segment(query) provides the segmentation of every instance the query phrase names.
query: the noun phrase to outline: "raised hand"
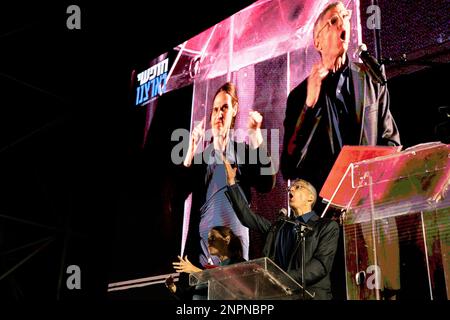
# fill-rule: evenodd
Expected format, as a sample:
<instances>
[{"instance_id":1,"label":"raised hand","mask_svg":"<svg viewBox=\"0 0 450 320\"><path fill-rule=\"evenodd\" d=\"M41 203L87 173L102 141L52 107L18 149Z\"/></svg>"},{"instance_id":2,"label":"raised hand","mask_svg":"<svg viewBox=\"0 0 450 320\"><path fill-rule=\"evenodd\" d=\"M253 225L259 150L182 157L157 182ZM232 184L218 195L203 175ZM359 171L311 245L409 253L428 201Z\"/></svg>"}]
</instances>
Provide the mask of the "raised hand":
<instances>
[{"instance_id":1,"label":"raised hand","mask_svg":"<svg viewBox=\"0 0 450 320\"><path fill-rule=\"evenodd\" d=\"M262 134L260 129L262 124L263 117L258 111L254 111L250 110L249 113L248 129L249 139L249 143L252 148L255 149L259 147L262 144L263 140Z\"/></svg>"},{"instance_id":2,"label":"raised hand","mask_svg":"<svg viewBox=\"0 0 450 320\"><path fill-rule=\"evenodd\" d=\"M254 130L260 128L262 123L263 117L258 111L254 111L250 110L249 113L249 115L248 128Z\"/></svg>"},{"instance_id":3,"label":"raised hand","mask_svg":"<svg viewBox=\"0 0 450 320\"><path fill-rule=\"evenodd\" d=\"M192 163L192 161L200 143L205 134L205 128L204 130L205 123L205 119L202 119L193 129L191 135L189 143L188 151L186 157L183 162L184 166L189 167Z\"/></svg>"},{"instance_id":4,"label":"raised hand","mask_svg":"<svg viewBox=\"0 0 450 320\"><path fill-rule=\"evenodd\" d=\"M205 119L202 119L193 129L191 136L191 142L193 143L194 147L194 151L196 150L198 146L201 141L201 138L204 137L205 133L204 124L205 126Z\"/></svg>"},{"instance_id":5,"label":"raised hand","mask_svg":"<svg viewBox=\"0 0 450 320\"><path fill-rule=\"evenodd\" d=\"M318 100L321 88L322 80L328 75L329 71L322 63L321 61L320 61L313 65L311 72L307 80L307 92L306 105L311 108L314 107Z\"/></svg>"},{"instance_id":6,"label":"raised hand","mask_svg":"<svg viewBox=\"0 0 450 320\"><path fill-rule=\"evenodd\" d=\"M232 168L231 164L229 162L224 156L223 159L227 177L227 182L230 186L235 184L235 176L236 178L237 167Z\"/></svg>"},{"instance_id":7,"label":"raised hand","mask_svg":"<svg viewBox=\"0 0 450 320\"><path fill-rule=\"evenodd\" d=\"M197 272L202 271L202 270L194 266L188 259L187 254L184 258L184 259L180 256L178 256L179 262L173 262L174 269L178 272L193 273Z\"/></svg>"}]
</instances>

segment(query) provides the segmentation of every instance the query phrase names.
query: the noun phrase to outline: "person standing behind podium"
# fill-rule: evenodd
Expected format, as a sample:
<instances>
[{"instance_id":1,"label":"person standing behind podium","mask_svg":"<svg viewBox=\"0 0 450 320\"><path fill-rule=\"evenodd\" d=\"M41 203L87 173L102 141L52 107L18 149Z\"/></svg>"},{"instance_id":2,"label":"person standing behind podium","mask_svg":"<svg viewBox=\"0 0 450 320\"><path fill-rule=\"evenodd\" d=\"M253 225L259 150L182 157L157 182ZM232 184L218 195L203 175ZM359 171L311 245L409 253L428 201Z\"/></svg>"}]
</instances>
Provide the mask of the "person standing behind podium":
<instances>
[{"instance_id":1,"label":"person standing behind podium","mask_svg":"<svg viewBox=\"0 0 450 320\"><path fill-rule=\"evenodd\" d=\"M288 97L284 125L284 136L280 167L283 176L286 180L300 178L307 180L320 191L336 159L344 145L386 145L397 146L401 144L398 130L389 108L390 102L387 86L376 83L363 64L350 62L347 55L350 37L350 25L351 11L346 9L341 2L334 2L327 6L318 17L314 25L313 34L314 45L322 59L313 65L309 77L291 91Z\"/></svg>"},{"instance_id":2,"label":"person standing behind podium","mask_svg":"<svg viewBox=\"0 0 450 320\"><path fill-rule=\"evenodd\" d=\"M290 275L296 281L301 284L303 280L308 291L315 294L314 300L328 300L332 298L330 279L330 273L337 247L339 232L338 222L325 218L320 218L312 209L317 197L316 189L308 182L300 179L294 181L288 190L289 204L295 217L295 221L289 221L285 218L280 219L274 223L252 212L249 208L239 186L235 181L236 169L231 167L230 163L225 161L228 184L226 194L228 199L242 224L249 228L260 232L265 235L265 244L263 250L263 255L271 259ZM304 280L302 276L302 262L301 241L296 224L301 223L305 225L305 261Z\"/></svg>"},{"instance_id":3,"label":"person standing behind podium","mask_svg":"<svg viewBox=\"0 0 450 320\"><path fill-rule=\"evenodd\" d=\"M220 261L219 266L225 266L246 261L243 257L243 251L240 238L234 234L231 228L224 226L215 226L208 232L208 250L210 254L219 257ZM172 277L168 277L165 283L170 292L175 295L178 299L183 300L189 299L198 300L203 300L207 299L207 285L203 284L186 288L181 287L179 288L175 284ZM192 273L201 272L202 270L191 263L187 255L183 258L178 256L179 262L172 262L176 272L189 274Z\"/></svg>"}]
</instances>

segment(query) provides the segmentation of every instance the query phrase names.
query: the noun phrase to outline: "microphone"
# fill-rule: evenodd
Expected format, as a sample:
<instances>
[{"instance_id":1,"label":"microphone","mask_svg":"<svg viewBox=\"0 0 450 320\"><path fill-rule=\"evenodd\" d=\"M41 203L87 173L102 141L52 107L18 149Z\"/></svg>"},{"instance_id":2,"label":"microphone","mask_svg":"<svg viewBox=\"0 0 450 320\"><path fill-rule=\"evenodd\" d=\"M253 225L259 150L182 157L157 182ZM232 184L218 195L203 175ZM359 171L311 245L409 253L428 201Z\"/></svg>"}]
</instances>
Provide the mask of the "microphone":
<instances>
[{"instance_id":1,"label":"microphone","mask_svg":"<svg viewBox=\"0 0 450 320\"><path fill-rule=\"evenodd\" d=\"M288 213L286 208L281 208L279 211L279 215L278 219L294 225L297 227L301 227L303 229L301 230L306 229L312 231L313 229L313 228L306 224L297 220L292 220L287 216L287 212Z\"/></svg>"},{"instance_id":2,"label":"microphone","mask_svg":"<svg viewBox=\"0 0 450 320\"><path fill-rule=\"evenodd\" d=\"M288 216L288 212L286 208L281 208L279 211L279 217L280 219L287 218Z\"/></svg>"},{"instance_id":3,"label":"microphone","mask_svg":"<svg viewBox=\"0 0 450 320\"><path fill-rule=\"evenodd\" d=\"M383 69L382 70L382 66L375 57L373 57L367 50L367 46L364 44L360 44L357 50L357 56L362 60L364 64L368 69L369 74L370 74L375 81L376 82L382 85L385 85L387 81L386 76Z\"/></svg>"},{"instance_id":4,"label":"microphone","mask_svg":"<svg viewBox=\"0 0 450 320\"><path fill-rule=\"evenodd\" d=\"M296 220L294 223L298 226L300 226L303 231L305 229L311 231L314 229L308 225L307 224Z\"/></svg>"}]
</instances>

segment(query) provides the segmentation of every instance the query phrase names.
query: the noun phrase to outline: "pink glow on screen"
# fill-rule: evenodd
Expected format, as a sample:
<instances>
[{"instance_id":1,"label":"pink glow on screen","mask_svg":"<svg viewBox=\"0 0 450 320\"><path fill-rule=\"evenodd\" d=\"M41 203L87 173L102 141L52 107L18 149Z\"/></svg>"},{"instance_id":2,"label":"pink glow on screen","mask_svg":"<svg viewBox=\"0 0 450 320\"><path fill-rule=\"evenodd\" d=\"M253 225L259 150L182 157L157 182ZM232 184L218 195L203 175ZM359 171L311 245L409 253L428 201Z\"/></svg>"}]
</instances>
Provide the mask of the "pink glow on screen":
<instances>
[{"instance_id":1,"label":"pink glow on screen","mask_svg":"<svg viewBox=\"0 0 450 320\"><path fill-rule=\"evenodd\" d=\"M210 127L209 118L213 97L217 89L228 80L237 84L240 110L236 120L236 129L242 128L242 135L237 136L238 141L246 140L245 134L250 110L259 111L264 117L263 128L268 129L267 145L276 144L279 151L282 147L283 131L283 123L288 93L307 77L312 66L320 57L313 45L312 37L314 22L319 14L331 1L303 0L260 0L174 48L172 52L165 54L149 62L149 66L155 65L170 56L166 88L166 93L193 84L192 111L190 129L199 121L206 119L206 130ZM258 209L260 214L270 219L283 207L287 207L287 198L285 192L286 183L278 174L275 189L269 194L253 194L252 203ZM359 15L359 1L342 1L346 7L353 11L351 23L351 35L348 53L350 60L355 60L353 54L361 38L361 31ZM146 137L157 103L158 95L145 103L147 118L143 136ZM189 210L185 210L185 225L183 233L183 245L187 234L186 224L189 219ZM277 135L270 135L271 128L279 130ZM278 162L279 154L272 154L272 159ZM190 204L186 202L185 207L189 208Z\"/></svg>"},{"instance_id":2,"label":"pink glow on screen","mask_svg":"<svg viewBox=\"0 0 450 320\"><path fill-rule=\"evenodd\" d=\"M214 78L237 71L250 65L299 50L308 51L308 62L319 57L312 45L312 31L315 20L323 8L330 2L326 1L296 0L283 0L275 1L261 0L213 26L196 36L179 45L175 49L178 53L177 64L173 66L167 87L169 91L191 83L195 80L201 79L205 80ZM352 34L349 53L351 56L361 39L361 29L359 21L359 1L344 1L345 5L355 13L352 18ZM299 73L297 84L304 78L305 74ZM193 75L195 61L198 73Z\"/></svg>"},{"instance_id":3,"label":"pink glow on screen","mask_svg":"<svg viewBox=\"0 0 450 320\"><path fill-rule=\"evenodd\" d=\"M269 146L275 143L282 148L284 114L288 93L307 77L312 65L320 58L313 45L312 33L315 20L329 1L313 1L287 0L273 1L261 0L176 47L178 64L172 67L166 90L174 90L189 84L194 84L192 107L191 130L198 121L206 120L206 129L210 128L209 117L213 97L217 89L226 81L231 81L237 84L240 108L236 121L236 128L246 129L249 110L257 110L264 116L263 129L279 129L278 136L268 135L267 142ZM270 219L282 207L288 207L285 191L286 182L278 174L275 188L269 195L253 193L252 200L254 208L258 208L260 214ZM350 45L348 53L350 60L355 60L353 54L361 38L361 28L359 22L359 1L344 1L345 5L353 11ZM238 141L246 140L244 129L237 137ZM272 154L272 159L278 162L279 154ZM187 235L186 227L183 232L183 244ZM185 211L185 219L188 219L189 211Z\"/></svg>"}]
</instances>

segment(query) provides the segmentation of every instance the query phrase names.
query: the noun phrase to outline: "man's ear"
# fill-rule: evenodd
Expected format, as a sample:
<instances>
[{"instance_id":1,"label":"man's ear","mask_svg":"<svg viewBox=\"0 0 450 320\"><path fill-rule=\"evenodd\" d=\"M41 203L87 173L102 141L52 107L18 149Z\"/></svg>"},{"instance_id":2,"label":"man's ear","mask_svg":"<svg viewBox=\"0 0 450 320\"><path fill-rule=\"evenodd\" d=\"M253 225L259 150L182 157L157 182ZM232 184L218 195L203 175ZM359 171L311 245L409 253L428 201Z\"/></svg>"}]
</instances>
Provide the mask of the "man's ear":
<instances>
[{"instance_id":1,"label":"man's ear","mask_svg":"<svg viewBox=\"0 0 450 320\"><path fill-rule=\"evenodd\" d=\"M238 111L238 106L239 108L238 103L234 103L236 104L233 106L233 117L235 117Z\"/></svg>"},{"instance_id":2,"label":"man's ear","mask_svg":"<svg viewBox=\"0 0 450 320\"><path fill-rule=\"evenodd\" d=\"M317 39L314 39L314 45L316 49L320 52L322 48L321 47L319 38L315 38Z\"/></svg>"},{"instance_id":3,"label":"man's ear","mask_svg":"<svg viewBox=\"0 0 450 320\"><path fill-rule=\"evenodd\" d=\"M308 197L308 202L313 203L314 201L314 197L311 193Z\"/></svg>"}]
</instances>

